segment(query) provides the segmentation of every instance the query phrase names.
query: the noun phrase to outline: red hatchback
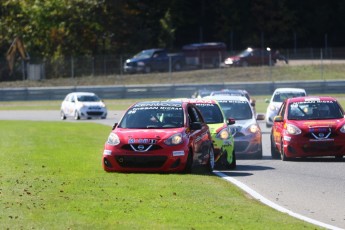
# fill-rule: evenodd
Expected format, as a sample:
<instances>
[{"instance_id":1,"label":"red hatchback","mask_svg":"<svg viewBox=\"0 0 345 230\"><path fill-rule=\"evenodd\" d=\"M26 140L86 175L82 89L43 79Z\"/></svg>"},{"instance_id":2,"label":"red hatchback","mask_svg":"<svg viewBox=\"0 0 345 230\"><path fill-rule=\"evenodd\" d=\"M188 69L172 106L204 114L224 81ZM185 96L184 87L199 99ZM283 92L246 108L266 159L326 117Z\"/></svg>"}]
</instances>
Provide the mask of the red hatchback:
<instances>
[{"instance_id":1,"label":"red hatchback","mask_svg":"<svg viewBox=\"0 0 345 230\"><path fill-rule=\"evenodd\" d=\"M124 115L118 124L116 123L105 144L103 154L103 167L105 171L134 172L182 172L189 173L196 167L202 165L206 167L209 171L213 171L214 165L214 151L208 125L205 122L200 112L195 105L185 102L169 102L165 101L157 102L139 102L130 107Z\"/></svg>"},{"instance_id":2,"label":"red hatchback","mask_svg":"<svg viewBox=\"0 0 345 230\"><path fill-rule=\"evenodd\" d=\"M274 117L274 122L271 133L271 152L272 158L277 158L281 157L283 161L299 157L309 157L332 156L341 159L345 154L345 126L344 111L335 98L323 96L310 96L306 97L300 97L287 99L281 106L277 116Z\"/></svg>"}]
</instances>

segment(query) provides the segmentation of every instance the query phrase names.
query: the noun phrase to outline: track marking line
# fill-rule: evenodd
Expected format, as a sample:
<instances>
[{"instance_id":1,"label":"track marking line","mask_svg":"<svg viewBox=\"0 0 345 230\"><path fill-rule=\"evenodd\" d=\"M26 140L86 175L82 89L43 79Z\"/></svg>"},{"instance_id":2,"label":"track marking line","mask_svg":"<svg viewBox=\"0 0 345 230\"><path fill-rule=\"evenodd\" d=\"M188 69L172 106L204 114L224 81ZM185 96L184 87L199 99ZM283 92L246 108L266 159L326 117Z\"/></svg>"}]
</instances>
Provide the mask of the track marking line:
<instances>
[{"instance_id":1,"label":"track marking line","mask_svg":"<svg viewBox=\"0 0 345 230\"><path fill-rule=\"evenodd\" d=\"M264 197L260 194L252 189L248 186L241 182L219 171L214 170L213 173L218 176L230 182L249 194L250 195L259 201L272 208L276 210L287 214L296 218L316 225L327 229L336 230L343 230L345 229L341 228L327 224L299 214L285 208L276 204Z\"/></svg>"}]
</instances>

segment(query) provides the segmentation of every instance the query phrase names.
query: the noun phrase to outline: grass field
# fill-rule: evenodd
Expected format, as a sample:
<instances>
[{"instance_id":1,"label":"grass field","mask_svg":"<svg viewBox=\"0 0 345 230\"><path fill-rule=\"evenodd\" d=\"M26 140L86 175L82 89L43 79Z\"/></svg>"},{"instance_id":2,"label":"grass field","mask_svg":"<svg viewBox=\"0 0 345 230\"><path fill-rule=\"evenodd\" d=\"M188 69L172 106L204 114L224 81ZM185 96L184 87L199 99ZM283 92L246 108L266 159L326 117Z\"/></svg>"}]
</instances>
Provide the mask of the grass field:
<instances>
[{"instance_id":1,"label":"grass field","mask_svg":"<svg viewBox=\"0 0 345 230\"><path fill-rule=\"evenodd\" d=\"M278 229L314 229L318 229L316 227L269 208L247 196L235 186L213 175L205 175L118 173L105 173L101 166L101 155L104 142L110 131L109 127L97 124L86 123L45 122L23 121L0 121L0 160L2 164L0 171L0 211L0 229Z\"/></svg>"},{"instance_id":2,"label":"grass field","mask_svg":"<svg viewBox=\"0 0 345 230\"><path fill-rule=\"evenodd\" d=\"M314 226L296 219L265 206L248 196L231 184L213 175L149 174L105 173L101 166L101 155L104 143L111 128L99 124L83 123L17 121L0 121L0 160L2 164L0 168L0 229L278 229L319 229ZM288 66L239 68L182 72L172 74L160 73L149 75L133 75L44 80L38 81L1 82L0 87L30 87L76 85L142 84L165 83L259 81L344 79L345 65L324 65L321 70L320 65L306 66ZM26 102L0 102L0 110L59 110L61 101L40 101ZM136 99L128 100L105 100L109 110L126 110ZM271 95L255 96L257 103L257 112L264 113L268 104L264 101ZM343 106L345 101L343 95L332 95L338 98Z\"/></svg>"}]
</instances>

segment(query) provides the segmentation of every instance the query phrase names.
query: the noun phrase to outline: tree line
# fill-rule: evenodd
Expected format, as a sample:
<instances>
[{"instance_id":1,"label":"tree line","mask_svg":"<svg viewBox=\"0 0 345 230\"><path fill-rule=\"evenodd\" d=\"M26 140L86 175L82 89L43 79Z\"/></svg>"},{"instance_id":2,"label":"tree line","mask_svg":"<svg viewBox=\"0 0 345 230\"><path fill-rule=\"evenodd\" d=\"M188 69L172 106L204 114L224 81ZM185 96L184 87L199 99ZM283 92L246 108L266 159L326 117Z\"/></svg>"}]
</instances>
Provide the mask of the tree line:
<instances>
[{"instance_id":1,"label":"tree line","mask_svg":"<svg viewBox=\"0 0 345 230\"><path fill-rule=\"evenodd\" d=\"M189 43L219 41L225 42L229 50L240 50L248 46L284 48L319 47L339 47L344 46L345 31L345 21L343 17L345 13L345 0L240 0L172 0L168 1L162 0L39 0L1 0L0 7L0 50L3 55L16 35L21 37L31 58L53 58L58 59L62 57L125 54L136 52L142 49L156 47L164 47L170 50L179 50L184 45Z\"/></svg>"}]
</instances>

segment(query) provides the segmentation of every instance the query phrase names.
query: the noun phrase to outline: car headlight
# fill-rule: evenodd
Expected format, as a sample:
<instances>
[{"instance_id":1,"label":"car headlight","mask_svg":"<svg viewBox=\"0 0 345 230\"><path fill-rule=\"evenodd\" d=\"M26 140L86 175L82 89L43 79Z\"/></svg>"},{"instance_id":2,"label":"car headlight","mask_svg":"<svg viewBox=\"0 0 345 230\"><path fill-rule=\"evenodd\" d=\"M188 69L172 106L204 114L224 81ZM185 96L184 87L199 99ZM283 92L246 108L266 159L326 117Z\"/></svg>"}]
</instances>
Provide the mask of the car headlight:
<instances>
[{"instance_id":1,"label":"car headlight","mask_svg":"<svg viewBox=\"0 0 345 230\"><path fill-rule=\"evenodd\" d=\"M117 134L113 133L109 133L111 134L109 135L106 143L110 145L115 146L119 144L120 144L120 140Z\"/></svg>"},{"instance_id":2,"label":"car headlight","mask_svg":"<svg viewBox=\"0 0 345 230\"><path fill-rule=\"evenodd\" d=\"M274 105L270 105L269 108L269 110L274 111L277 109Z\"/></svg>"},{"instance_id":3,"label":"car headlight","mask_svg":"<svg viewBox=\"0 0 345 230\"><path fill-rule=\"evenodd\" d=\"M260 129L258 125L254 124L250 125L248 129L250 131L248 132L255 133L260 132Z\"/></svg>"},{"instance_id":4,"label":"car headlight","mask_svg":"<svg viewBox=\"0 0 345 230\"><path fill-rule=\"evenodd\" d=\"M216 137L223 140L227 140L228 139L230 134L229 133L227 129L228 128L225 128L223 129L218 133Z\"/></svg>"},{"instance_id":5,"label":"car headlight","mask_svg":"<svg viewBox=\"0 0 345 230\"><path fill-rule=\"evenodd\" d=\"M301 130L296 126L291 124L287 124L286 128L286 132L291 135L297 135L301 134Z\"/></svg>"},{"instance_id":6,"label":"car headlight","mask_svg":"<svg viewBox=\"0 0 345 230\"><path fill-rule=\"evenodd\" d=\"M85 106L83 103L79 102L76 104L76 106L79 110L80 109L84 108Z\"/></svg>"},{"instance_id":7,"label":"car headlight","mask_svg":"<svg viewBox=\"0 0 345 230\"><path fill-rule=\"evenodd\" d=\"M177 145L183 143L183 137L181 133L176 133L178 134L175 134L170 137L166 140L165 139L165 144L170 145Z\"/></svg>"},{"instance_id":8,"label":"car headlight","mask_svg":"<svg viewBox=\"0 0 345 230\"><path fill-rule=\"evenodd\" d=\"M145 66L145 63L140 61L140 62L137 63L138 66Z\"/></svg>"},{"instance_id":9,"label":"car headlight","mask_svg":"<svg viewBox=\"0 0 345 230\"><path fill-rule=\"evenodd\" d=\"M229 58L230 59L226 59L225 61L225 64L233 64L233 60Z\"/></svg>"},{"instance_id":10,"label":"car headlight","mask_svg":"<svg viewBox=\"0 0 345 230\"><path fill-rule=\"evenodd\" d=\"M340 132L345 133L345 124L340 128Z\"/></svg>"}]
</instances>

